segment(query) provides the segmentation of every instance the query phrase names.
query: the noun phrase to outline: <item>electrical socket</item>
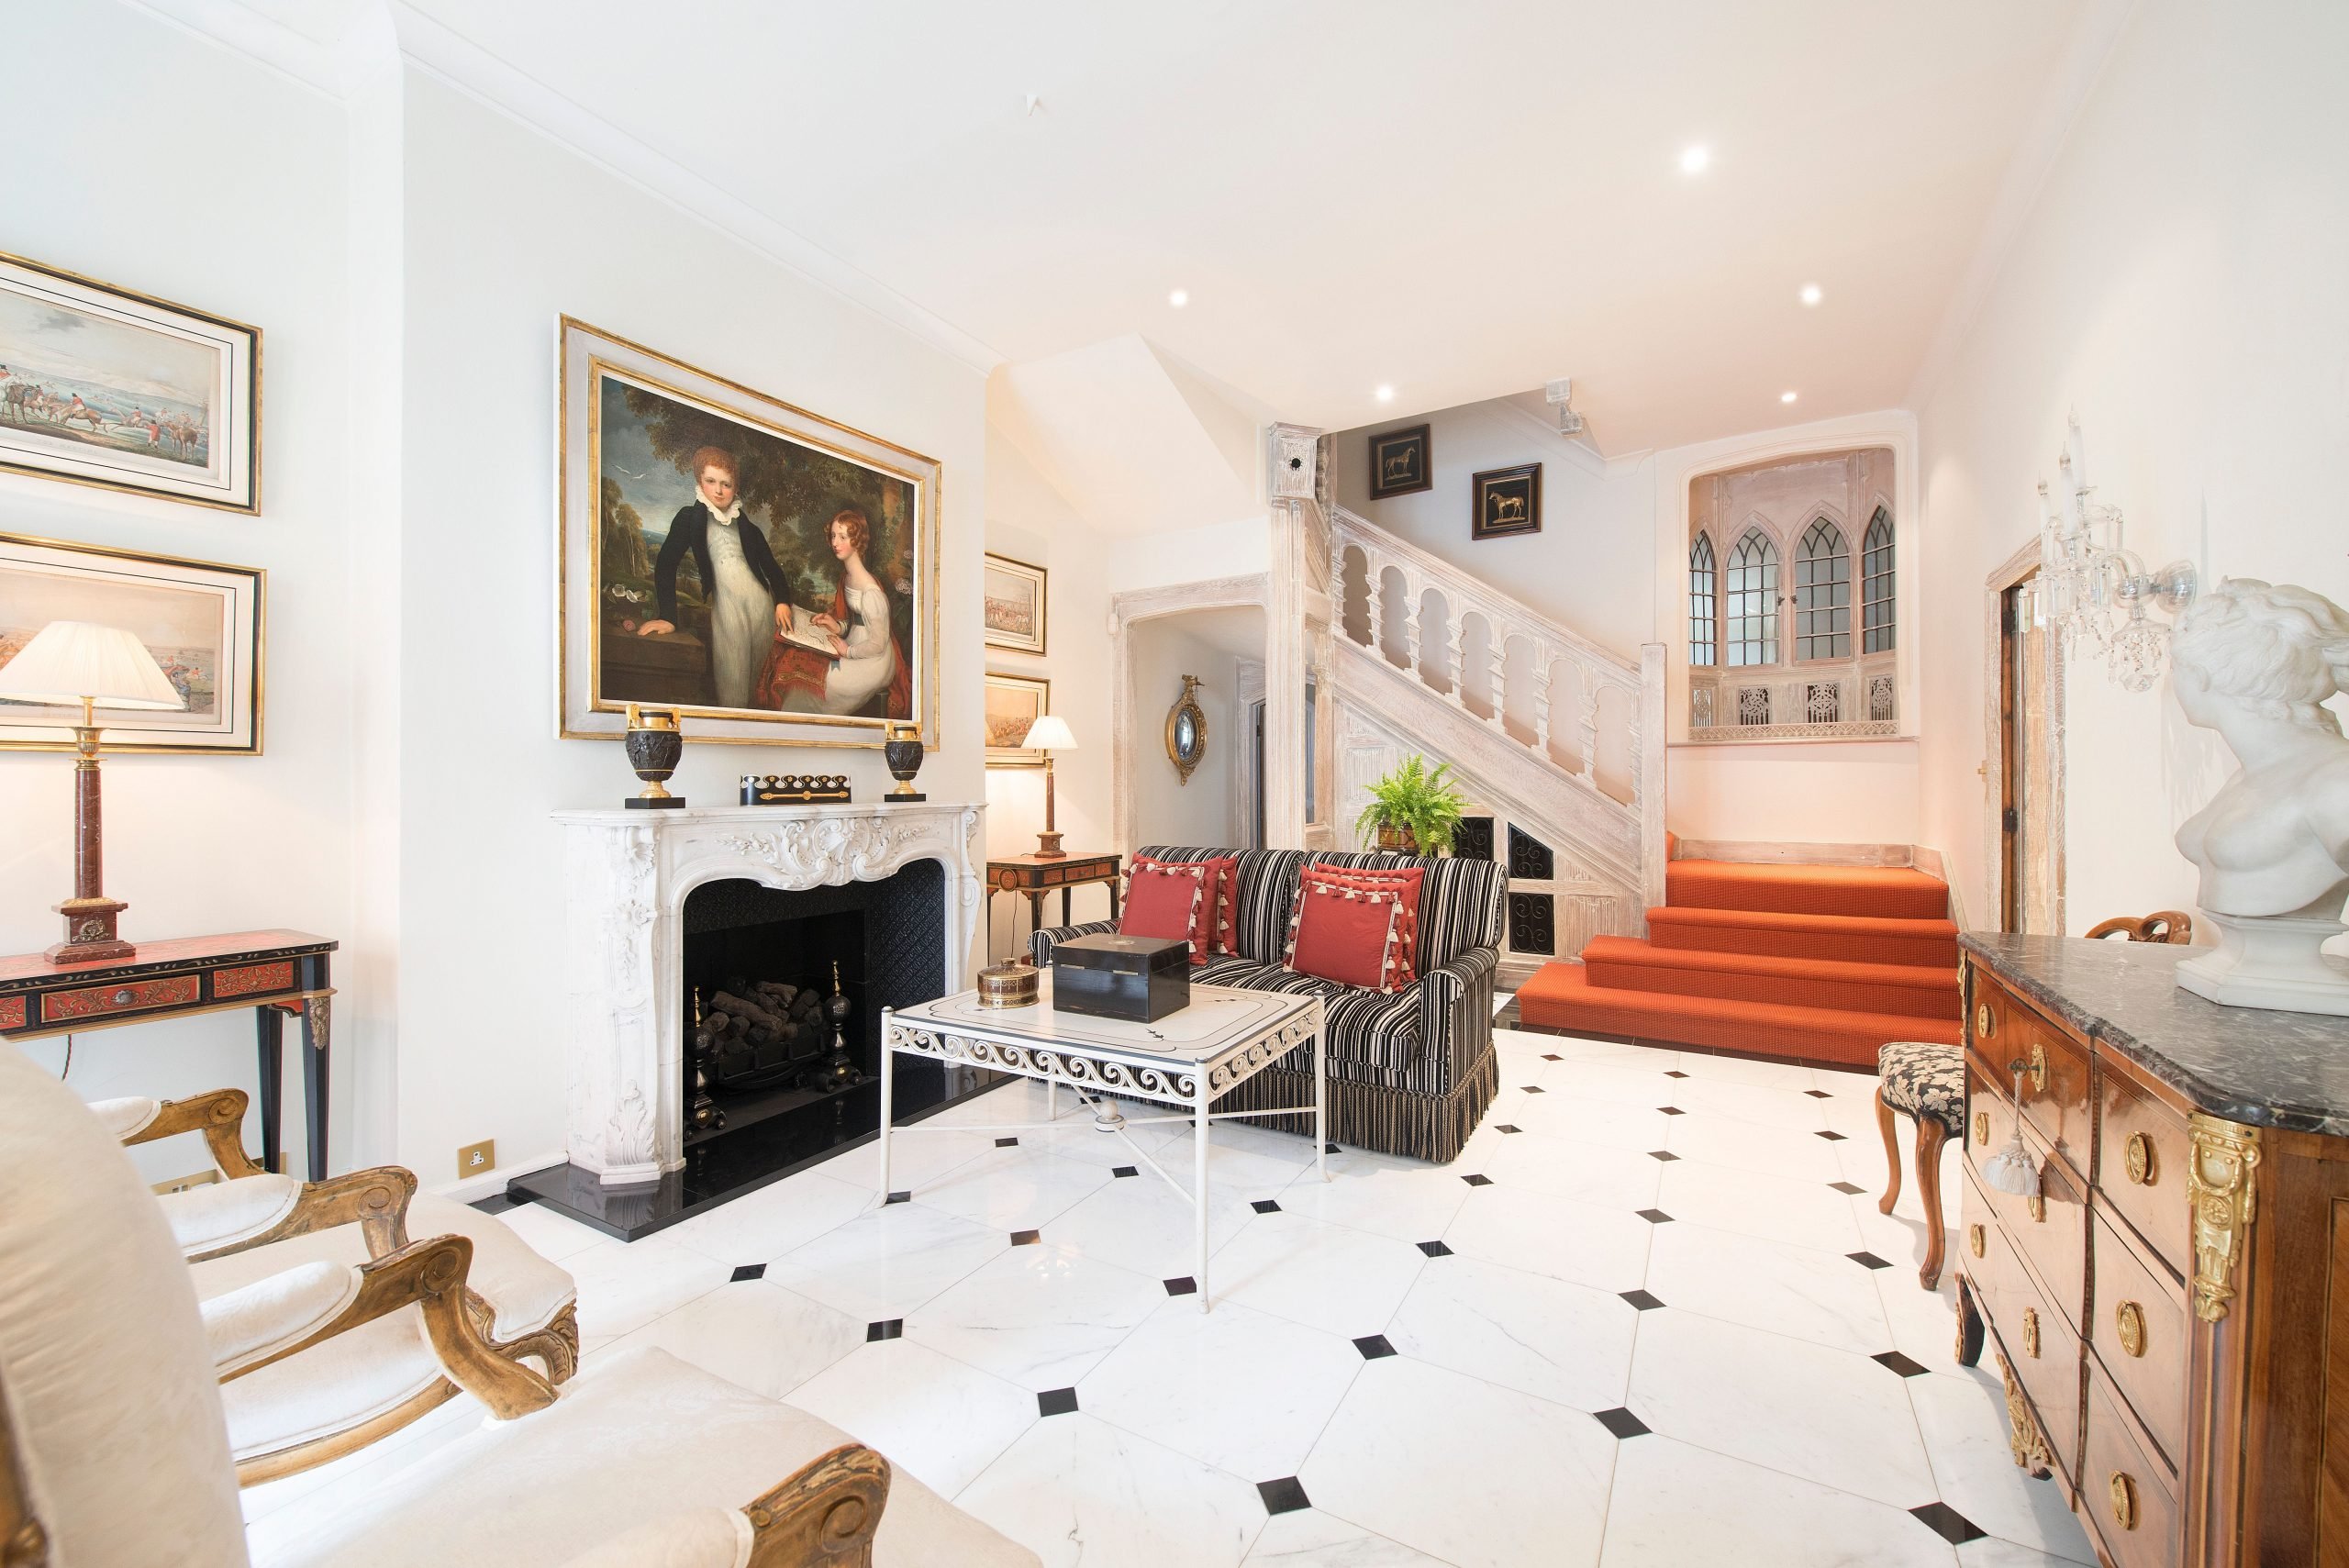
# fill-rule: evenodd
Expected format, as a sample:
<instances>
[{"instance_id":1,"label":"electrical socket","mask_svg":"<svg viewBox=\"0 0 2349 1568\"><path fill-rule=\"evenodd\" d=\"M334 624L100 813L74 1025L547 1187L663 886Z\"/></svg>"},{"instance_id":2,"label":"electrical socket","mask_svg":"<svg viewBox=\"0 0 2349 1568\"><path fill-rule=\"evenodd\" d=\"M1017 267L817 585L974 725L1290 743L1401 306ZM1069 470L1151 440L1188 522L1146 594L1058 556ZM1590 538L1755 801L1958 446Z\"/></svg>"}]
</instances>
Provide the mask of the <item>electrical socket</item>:
<instances>
[{"instance_id":1,"label":"electrical socket","mask_svg":"<svg viewBox=\"0 0 2349 1568\"><path fill-rule=\"evenodd\" d=\"M457 1152L460 1177L479 1176L495 1168L495 1140L489 1140L462 1147Z\"/></svg>"},{"instance_id":2,"label":"electrical socket","mask_svg":"<svg viewBox=\"0 0 2349 1568\"><path fill-rule=\"evenodd\" d=\"M195 1187L217 1183L223 1178L217 1167L187 1175L154 1184L151 1190L160 1195L187 1191Z\"/></svg>"}]
</instances>

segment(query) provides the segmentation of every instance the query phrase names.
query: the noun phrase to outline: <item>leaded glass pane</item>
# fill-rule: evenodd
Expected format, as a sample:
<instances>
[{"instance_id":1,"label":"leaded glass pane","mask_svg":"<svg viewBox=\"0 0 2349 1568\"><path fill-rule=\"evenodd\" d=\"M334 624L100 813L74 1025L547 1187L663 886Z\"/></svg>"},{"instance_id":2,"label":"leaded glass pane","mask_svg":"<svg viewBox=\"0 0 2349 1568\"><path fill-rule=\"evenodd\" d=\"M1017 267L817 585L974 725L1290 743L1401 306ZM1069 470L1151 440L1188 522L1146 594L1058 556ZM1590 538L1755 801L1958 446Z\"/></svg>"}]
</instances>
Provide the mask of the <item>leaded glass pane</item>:
<instances>
[{"instance_id":1,"label":"leaded glass pane","mask_svg":"<svg viewBox=\"0 0 2349 1568\"><path fill-rule=\"evenodd\" d=\"M1851 652L1852 565L1843 535L1832 522L1821 517L1807 530L1799 545L1795 573L1796 656L1798 661L1848 658Z\"/></svg>"},{"instance_id":2,"label":"leaded glass pane","mask_svg":"<svg viewBox=\"0 0 2349 1568\"><path fill-rule=\"evenodd\" d=\"M1749 530L1732 552L1727 573L1725 639L1728 665L1734 667L1773 664L1777 661L1778 562L1775 547L1760 530Z\"/></svg>"}]
</instances>

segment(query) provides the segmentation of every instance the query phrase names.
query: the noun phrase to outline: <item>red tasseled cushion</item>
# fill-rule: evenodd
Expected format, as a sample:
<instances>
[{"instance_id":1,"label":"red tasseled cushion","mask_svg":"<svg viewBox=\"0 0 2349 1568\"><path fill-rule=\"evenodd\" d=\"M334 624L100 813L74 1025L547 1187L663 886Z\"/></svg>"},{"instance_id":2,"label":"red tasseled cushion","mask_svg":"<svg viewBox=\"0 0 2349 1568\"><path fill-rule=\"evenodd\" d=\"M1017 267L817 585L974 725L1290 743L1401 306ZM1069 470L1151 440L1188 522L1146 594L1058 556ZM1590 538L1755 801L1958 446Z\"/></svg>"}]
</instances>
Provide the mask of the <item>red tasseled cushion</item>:
<instances>
[{"instance_id":1,"label":"red tasseled cushion","mask_svg":"<svg viewBox=\"0 0 2349 1568\"><path fill-rule=\"evenodd\" d=\"M1238 902L1238 856L1215 857L1205 862L1214 882L1209 894L1210 908L1208 921L1208 951L1214 956L1237 956L1236 924Z\"/></svg>"},{"instance_id":2,"label":"red tasseled cushion","mask_svg":"<svg viewBox=\"0 0 2349 1568\"><path fill-rule=\"evenodd\" d=\"M1207 962L1208 933L1204 916L1208 902L1208 876L1205 865L1175 865L1138 859L1133 865L1119 929L1121 935L1183 940L1190 943L1190 962L1197 966Z\"/></svg>"},{"instance_id":3,"label":"red tasseled cushion","mask_svg":"<svg viewBox=\"0 0 2349 1568\"><path fill-rule=\"evenodd\" d=\"M1288 970L1384 993L1397 989L1397 951L1399 946L1401 899L1397 890L1346 887L1310 870L1303 877L1293 918L1286 963Z\"/></svg>"},{"instance_id":4,"label":"red tasseled cushion","mask_svg":"<svg viewBox=\"0 0 2349 1568\"><path fill-rule=\"evenodd\" d=\"M1310 869L1310 874L1351 886L1397 891L1401 895L1402 909L1399 918L1397 987L1406 986L1417 980L1416 961L1419 905L1426 868L1358 868L1329 866L1317 862Z\"/></svg>"}]
</instances>

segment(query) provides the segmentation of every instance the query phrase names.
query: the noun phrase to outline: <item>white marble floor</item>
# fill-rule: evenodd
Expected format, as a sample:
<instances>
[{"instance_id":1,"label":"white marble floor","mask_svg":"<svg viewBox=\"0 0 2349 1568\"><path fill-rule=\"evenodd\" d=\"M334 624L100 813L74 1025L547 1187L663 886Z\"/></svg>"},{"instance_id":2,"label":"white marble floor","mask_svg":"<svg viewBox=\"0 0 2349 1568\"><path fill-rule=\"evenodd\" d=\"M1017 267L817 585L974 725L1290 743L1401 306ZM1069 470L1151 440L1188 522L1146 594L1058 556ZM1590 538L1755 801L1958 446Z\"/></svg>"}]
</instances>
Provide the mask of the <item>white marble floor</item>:
<instances>
[{"instance_id":1,"label":"white marble floor","mask_svg":"<svg viewBox=\"0 0 2349 1568\"><path fill-rule=\"evenodd\" d=\"M1211 1313L1188 1294L1190 1211L1117 1141L1081 1124L1007 1145L979 1132L903 1140L894 1181L912 1201L876 1207L869 1147L627 1248L533 1207L503 1217L579 1279L585 1377L614 1345L651 1342L740 1384L822 1414L1060 1568L1401 1568L1910 1565L2017 1568L2095 1559L2053 1482L2032 1482L2010 1463L1998 1377L1952 1361L1951 1293L1917 1287L1924 1227L1912 1191L1889 1218L1875 1210L1885 1173L1866 1076L1504 1031L1502 1094L1461 1159L1446 1168L1345 1151L1318 1183L1304 1141L1228 1123L1216 1132ZM481 1418L463 1400L340 1465L247 1492L247 1513L328 1507ZM969 1123L1017 1122L1041 1111L1041 1091L1018 1084L958 1109ZM1955 1152L1944 1163L1947 1216L1955 1216Z\"/></svg>"}]
</instances>

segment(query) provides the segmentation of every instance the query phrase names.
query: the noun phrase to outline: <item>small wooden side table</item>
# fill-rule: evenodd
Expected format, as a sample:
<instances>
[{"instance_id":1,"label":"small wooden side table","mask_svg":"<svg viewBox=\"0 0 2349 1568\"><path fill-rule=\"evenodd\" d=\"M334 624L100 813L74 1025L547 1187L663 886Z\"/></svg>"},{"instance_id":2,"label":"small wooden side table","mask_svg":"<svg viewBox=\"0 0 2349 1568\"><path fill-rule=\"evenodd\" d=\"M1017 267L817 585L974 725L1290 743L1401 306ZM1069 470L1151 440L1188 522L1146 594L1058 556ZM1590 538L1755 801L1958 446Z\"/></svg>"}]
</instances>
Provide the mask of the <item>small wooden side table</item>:
<instances>
[{"instance_id":1,"label":"small wooden side table","mask_svg":"<svg viewBox=\"0 0 2349 1568\"><path fill-rule=\"evenodd\" d=\"M298 931L276 929L139 943L135 957L54 965L40 954L0 958L0 1038L20 1041L236 1008L255 1010L264 1168L282 1169L282 1024L288 1013L302 1019L308 1178L316 1182L327 1176L331 956L339 943Z\"/></svg>"},{"instance_id":2,"label":"small wooden side table","mask_svg":"<svg viewBox=\"0 0 2349 1568\"><path fill-rule=\"evenodd\" d=\"M986 862L986 876L990 905L996 891L1026 895L1031 908L1031 929L1041 929L1044 897L1055 888L1062 893L1062 924L1071 924L1072 889L1077 885L1097 883L1107 884L1111 920L1119 917L1119 854L1088 855L1072 853L1065 856L1047 858L1031 854Z\"/></svg>"}]
</instances>

